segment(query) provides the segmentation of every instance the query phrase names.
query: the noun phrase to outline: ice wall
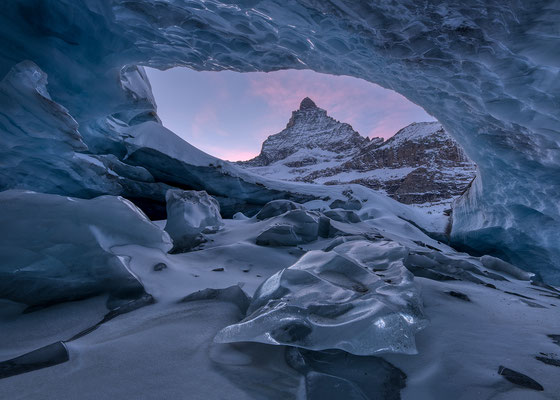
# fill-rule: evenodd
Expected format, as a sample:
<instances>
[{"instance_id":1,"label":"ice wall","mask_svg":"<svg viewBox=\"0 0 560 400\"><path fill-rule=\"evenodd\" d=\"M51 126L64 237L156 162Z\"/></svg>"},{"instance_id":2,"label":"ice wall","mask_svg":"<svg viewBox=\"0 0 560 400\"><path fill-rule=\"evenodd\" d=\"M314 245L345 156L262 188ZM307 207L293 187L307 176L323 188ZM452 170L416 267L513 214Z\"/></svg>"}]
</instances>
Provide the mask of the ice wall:
<instances>
[{"instance_id":1,"label":"ice wall","mask_svg":"<svg viewBox=\"0 0 560 400\"><path fill-rule=\"evenodd\" d=\"M123 78L123 66L138 64L161 68L184 66L200 70L268 71L287 68L310 69L323 73L353 75L395 90L429 111L463 147L481 171L469 194L456 205L451 239L469 248L496 252L516 264L539 271L545 277L560 282L560 149L560 127L559 31L560 7L555 0L468 0L408 0L365 2L350 0L246 0L218 1L174 0L104 0L22 0L3 3L0 29L3 39L0 51L0 76L5 76L12 67L23 60L33 60L49 77L49 89L53 100L67 108L71 116L78 122L86 146L112 153L114 148L105 145L100 130L109 137L119 137L105 122L109 116L130 127L157 118L147 83L138 86Z\"/></svg>"}]
</instances>

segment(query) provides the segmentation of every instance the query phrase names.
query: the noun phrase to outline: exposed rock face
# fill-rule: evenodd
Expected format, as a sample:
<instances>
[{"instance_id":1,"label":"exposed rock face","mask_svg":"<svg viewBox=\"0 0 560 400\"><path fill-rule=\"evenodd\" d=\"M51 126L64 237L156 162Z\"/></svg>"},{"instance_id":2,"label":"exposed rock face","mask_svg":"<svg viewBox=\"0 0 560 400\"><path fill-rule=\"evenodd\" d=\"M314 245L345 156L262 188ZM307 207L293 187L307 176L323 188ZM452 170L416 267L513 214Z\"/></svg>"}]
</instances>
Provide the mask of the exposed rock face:
<instances>
[{"instance_id":1,"label":"exposed rock face","mask_svg":"<svg viewBox=\"0 0 560 400\"><path fill-rule=\"evenodd\" d=\"M326 110L317 107L311 99L307 97L302 100L299 110L294 111L285 129L279 133L268 137L263 143L261 153L255 158L242 164L249 166L267 166L279 161L284 160L291 155L307 150L323 150L341 158L355 152L370 142L369 138L363 137L348 124L342 123L327 115ZM317 160L312 154L305 158L296 160L292 163L292 167L298 167L315 164Z\"/></svg>"},{"instance_id":2,"label":"exposed rock face","mask_svg":"<svg viewBox=\"0 0 560 400\"><path fill-rule=\"evenodd\" d=\"M307 97L301 102L299 110L293 112L285 130L266 139L261 152L256 158L240 164L260 174L278 179L328 184L358 183L370 188L382 191L399 201L409 204L421 204L429 202L449 201L464 192L475 175L475 167L455 141L449 136L438 122L414 123L402 129L386 142L381 138L363 138L347 124L339 122L328 116L326 111L317 107L313 101Z\"/></svg>"}]
</instances>

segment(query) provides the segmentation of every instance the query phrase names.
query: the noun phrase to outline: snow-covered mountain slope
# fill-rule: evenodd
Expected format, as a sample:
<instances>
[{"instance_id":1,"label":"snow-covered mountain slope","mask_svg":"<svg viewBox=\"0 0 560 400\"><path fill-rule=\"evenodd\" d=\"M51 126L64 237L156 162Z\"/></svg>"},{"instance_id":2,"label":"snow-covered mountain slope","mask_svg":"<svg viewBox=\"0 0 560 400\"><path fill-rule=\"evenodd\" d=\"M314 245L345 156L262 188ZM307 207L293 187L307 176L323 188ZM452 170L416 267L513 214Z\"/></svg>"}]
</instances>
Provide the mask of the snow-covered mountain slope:
<instances>
[{"instance_id":1,"label":"snow-covered mountain slope","mask_svg":"<svg viewBox=\"0 0 560 400\"><path fill-rule=\"evenodd\" d=\"M337 184L356 183L381 191L403 203L429 205L436 203L444 204L448 207L454 198L464 192L475 176L475 165L471 162L457 143L449 136L438 122L414 123L402 129L385 142L380 138L363 138L347 124L336 121L306 97L302 102L299 110L294 111L288 125L282 132L269 136L263 144L261 152L256 158L238 164L260 175L276 179L333 185Z\"/></svg>"}]
</instances>

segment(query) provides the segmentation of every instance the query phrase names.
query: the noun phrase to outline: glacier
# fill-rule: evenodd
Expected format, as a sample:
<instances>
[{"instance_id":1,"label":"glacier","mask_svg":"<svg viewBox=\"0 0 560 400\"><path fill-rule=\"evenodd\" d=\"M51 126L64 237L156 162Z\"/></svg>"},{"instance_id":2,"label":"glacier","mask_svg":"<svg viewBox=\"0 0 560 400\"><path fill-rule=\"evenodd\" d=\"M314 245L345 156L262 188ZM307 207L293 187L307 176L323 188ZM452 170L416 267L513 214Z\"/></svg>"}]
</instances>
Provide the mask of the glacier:
<instances>
[{"instance_id":1,"label":"glacier","mask_svg":"<svg viewBox=\"0 0 560 400\"><path fill-rule=\"evenodd\" d=\"M199 70L270 71L289 68L310 69L324 73L355 76L397 91L436 117L479 167L476 183L455 206L451 236L452 242L472 251L491 252L522 267L539 272L541 277L558 282L560 251L558 199L560 195L557 101L560 95L557 22L560 11L555 1L541 0L531 3L472 0L467 3L457 0L416 2L408 1L367 3L344 0L329 1L291 0L288 4L279 0L197 1L58 1L20 0L3 5L2 30L5 45L0 50L0 76L5 77L16 64L30 60L48 75L51 99L64 107L75 121L91 155L111 154L124 159L123 134L132 127L158 122L154 101L140 64L162 69L183 66ZM55 182L67 173L54 168L44 170L44 185L29 181L27 188L90 197L101 194L125 194L163 213L165 186L125 180L125 188L112 177L103 178L102 193L71 184L75 177L67 177L62 187ZM87 177L96 167L95 177L110 171L86 156L63 169ZM53 120L40 123L53 126L69 122L68 133L77 126L66 117L53 115ZM16 187L14 181L3 181L2 188ZM40 162L48 164L51 156L44 153Z\"/></svg>"}]
</instances>

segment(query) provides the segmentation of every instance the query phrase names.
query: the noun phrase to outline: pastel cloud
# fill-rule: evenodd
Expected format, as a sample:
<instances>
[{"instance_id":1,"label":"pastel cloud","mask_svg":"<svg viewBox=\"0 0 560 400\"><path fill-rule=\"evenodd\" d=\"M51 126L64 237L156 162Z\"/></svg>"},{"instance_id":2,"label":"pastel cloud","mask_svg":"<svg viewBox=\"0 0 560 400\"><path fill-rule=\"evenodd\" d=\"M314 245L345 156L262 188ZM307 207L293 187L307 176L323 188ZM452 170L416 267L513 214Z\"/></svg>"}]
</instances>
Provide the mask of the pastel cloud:
<instances>
[{"instance_id":1,"label":"pastel cloud","mask_svg":"<svg viewBox=\"0 0 560 400\"><path fill-rule=\"evenodd\" d=\"M166 71L147 69L158 106L158 112L164 124L184 139L199 148L218 157L231 160L249 159L258 154L263 140L284 128L293 110L297 109L301 100L307 96L313 99L319 107L326 109L331 116L341 121L349 123L362 135L388 138L410 122L434 120L425 111L394 92L355 78L320 74L309 71L281 71L270 73L196 72L182 67Z\"/></svg>"}]
</instances>

